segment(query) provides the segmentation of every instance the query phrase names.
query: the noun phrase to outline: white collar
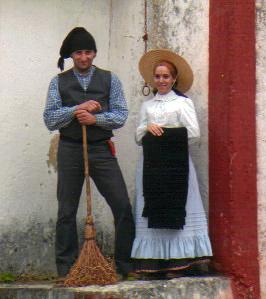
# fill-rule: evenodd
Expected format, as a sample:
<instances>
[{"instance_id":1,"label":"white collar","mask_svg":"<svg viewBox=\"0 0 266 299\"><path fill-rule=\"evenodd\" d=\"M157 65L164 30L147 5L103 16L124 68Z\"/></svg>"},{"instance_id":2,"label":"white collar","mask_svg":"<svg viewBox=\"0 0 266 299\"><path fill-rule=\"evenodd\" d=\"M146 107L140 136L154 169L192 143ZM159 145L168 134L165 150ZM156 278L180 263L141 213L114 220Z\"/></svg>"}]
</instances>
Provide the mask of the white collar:
<instances>
[{"instance_id":1,"label":"white collar","mask_svg":"<svg viewBox=\"0 0 266 299\"><path fill-rule=\"evenodd\" d=\"M159 101L171 101L177 98L177 96L173 90L171 90L166 94L159 94L158 91L154 98L154 100Z\"/></svg>"}]
</instances>

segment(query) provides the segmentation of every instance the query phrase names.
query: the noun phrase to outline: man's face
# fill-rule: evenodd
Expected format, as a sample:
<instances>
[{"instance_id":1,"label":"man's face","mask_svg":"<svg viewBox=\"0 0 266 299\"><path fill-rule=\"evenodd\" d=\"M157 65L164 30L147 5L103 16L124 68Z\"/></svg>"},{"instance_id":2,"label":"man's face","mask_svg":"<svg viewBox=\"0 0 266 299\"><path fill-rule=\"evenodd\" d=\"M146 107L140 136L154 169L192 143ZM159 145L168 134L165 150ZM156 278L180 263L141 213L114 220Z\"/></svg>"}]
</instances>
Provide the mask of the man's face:
<instances>
[{"instance_id":1,"label":"man's face","mask_svg":"<svg viewBox=\"0 0 266 299\"><path fill-rule=\"evenodd\" d=\"M73 60L74 65L77 70L82 73L87 71L91 66L94 58L95 58L96 54L96 52L92 50L79 50L72 53L71 56Z\"/></svg>"}]
</instances>

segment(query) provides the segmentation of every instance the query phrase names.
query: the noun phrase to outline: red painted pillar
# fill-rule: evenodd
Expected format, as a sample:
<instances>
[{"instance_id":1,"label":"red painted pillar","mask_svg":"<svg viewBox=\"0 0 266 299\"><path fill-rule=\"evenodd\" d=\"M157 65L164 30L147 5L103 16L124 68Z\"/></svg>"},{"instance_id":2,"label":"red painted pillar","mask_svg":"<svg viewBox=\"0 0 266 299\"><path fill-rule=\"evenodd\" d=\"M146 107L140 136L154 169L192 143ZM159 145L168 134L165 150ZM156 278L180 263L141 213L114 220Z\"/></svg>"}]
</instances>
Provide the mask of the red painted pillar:
<instances>
[{"instance_id":1,"label":"red painted pillar","mask_svg":"<svg viewBox=\"0 0 266 299\"><path fill-rule=\"evenodd\" d=\"M214 261L217 269L226 274L232 276L234 294L235 298L256 299L260 298L259 281L257 223L256 161L256 132L255 103L256 78L255 69L255 0L210 0L209 71L209 159L210 231L214 254Z\"/></svg>"}]
</instances>

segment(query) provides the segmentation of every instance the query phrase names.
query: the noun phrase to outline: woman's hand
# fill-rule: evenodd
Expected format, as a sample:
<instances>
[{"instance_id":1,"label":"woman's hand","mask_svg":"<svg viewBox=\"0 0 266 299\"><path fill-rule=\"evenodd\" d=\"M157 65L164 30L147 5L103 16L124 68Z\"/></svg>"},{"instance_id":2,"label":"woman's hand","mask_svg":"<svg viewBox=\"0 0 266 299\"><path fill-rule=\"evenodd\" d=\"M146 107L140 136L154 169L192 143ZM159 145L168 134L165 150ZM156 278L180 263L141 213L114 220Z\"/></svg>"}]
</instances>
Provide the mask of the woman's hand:
<instances>
[{"instance_id":1,"label":"woman's hand","mask_svg":"<svg viewBox=\"0 0 266 299\"><path fill-rule=\"evenodd\" d=\"M147 130L155 136L160 136L162 135L164 131L163 130L159 125L152 123L150 124L148 124L147 129Z\"/></svg>"}]
</instances>

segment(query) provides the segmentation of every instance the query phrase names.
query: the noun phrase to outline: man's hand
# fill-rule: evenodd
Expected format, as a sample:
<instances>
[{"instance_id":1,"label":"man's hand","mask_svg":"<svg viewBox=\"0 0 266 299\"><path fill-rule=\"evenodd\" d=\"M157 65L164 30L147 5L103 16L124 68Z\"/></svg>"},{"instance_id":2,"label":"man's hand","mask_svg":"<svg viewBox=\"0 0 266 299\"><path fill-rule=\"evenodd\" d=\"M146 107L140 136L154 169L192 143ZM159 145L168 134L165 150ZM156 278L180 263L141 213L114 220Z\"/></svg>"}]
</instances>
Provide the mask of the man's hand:
<instances>
[{"instance_id":1,"label":"man's hand","mask_svg":"<svg viewBox=\"0 0 266 299\"><path fill-rule=\"evenodd\" d=\"M147 130L155 136L160 136L162 135L164 131L163 130L159 125L152 123L147 126Z\"/></svg>"},{"instance_id":2,"label":"man's hand","mask_svg":"<svg viewBox=\"0 0 266 299\"><path fill-rule=\"evenodd\" d=\"M97 112L101 110L101 104L94 100L89 100L77 106L76 110L86 110L91 113L93 112Z\"/></svg>"},{"instance_id":3,"label":"man's hand","mask_svg":"<svg viewBox=\"0 0 266 299\"><path fill-rule=\"evenodd\" d=\"M85 125L94 125L96 122L96 117L92 114L85 110L76 110L74 113L75 116L78 120L80 124Z\"/></svg>"}]
</instances>

